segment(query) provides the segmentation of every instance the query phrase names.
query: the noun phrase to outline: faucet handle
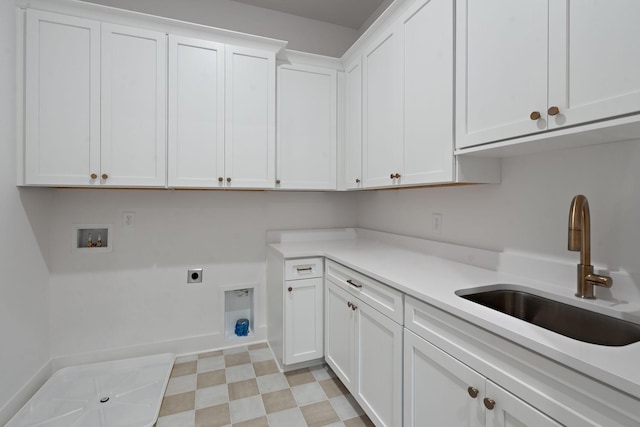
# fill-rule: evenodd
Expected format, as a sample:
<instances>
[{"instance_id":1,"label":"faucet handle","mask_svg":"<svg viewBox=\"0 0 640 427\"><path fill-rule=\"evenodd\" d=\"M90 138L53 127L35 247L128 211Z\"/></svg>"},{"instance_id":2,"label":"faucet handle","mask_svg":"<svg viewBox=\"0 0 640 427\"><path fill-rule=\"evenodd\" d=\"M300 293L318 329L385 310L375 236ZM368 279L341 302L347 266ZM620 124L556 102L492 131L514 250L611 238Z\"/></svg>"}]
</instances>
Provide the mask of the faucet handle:
<instances>
[{"instance_id":1,"label":"faucet handle","mask_svg":"<svg viewBox=\"0 0 640 427\"><path fill-rule=\"evenodd\" d=\"M589 274L585 277L585 281L589 284L591 285L600 286L606 288L611 288L612 284L612 278L608 276L599 275L595 274Z\"/></svg>"}]
</instances>

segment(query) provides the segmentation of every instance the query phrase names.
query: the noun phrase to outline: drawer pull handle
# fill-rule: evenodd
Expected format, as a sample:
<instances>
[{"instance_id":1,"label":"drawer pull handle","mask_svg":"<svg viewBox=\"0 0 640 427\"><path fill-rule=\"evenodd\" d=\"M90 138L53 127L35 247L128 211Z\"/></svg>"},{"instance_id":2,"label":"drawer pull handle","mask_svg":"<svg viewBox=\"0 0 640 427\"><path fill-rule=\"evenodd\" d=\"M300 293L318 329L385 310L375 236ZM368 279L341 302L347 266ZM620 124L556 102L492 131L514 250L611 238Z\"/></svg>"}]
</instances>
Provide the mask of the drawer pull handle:
<instances>
[{"instance_id":1,"label":"drawer pull handle","mask_svg":"<svg viewBox=\"0 0 640 427\"><path fill-rule=\"evenodd\" d=\"M483 402L485 406L488 410L493 410L496 402L492 399L484 397Z\"/></svg>"},{"instance_id":2,"label":"drawer pull handle","mask_svg":"<svg viewBox=\"0 0 640 427\"><path fill-rule=\"evenodd\" d=\"M292 292L293 288L292 287L288 287L288 292Z\"/></svg>"},{"instance_id":3,"label":"drawer pull handle","mask_svg":"<svg viewBox=\"0 0 640 427\"><path fill-rule=\"evenodd\" d=\"M477 388L470 386L467 390L469 395L471 398L475 398L477 397L479 392Z\"/></svg>"},{"instance_id":4,"label":"drawer pull handle","mask_svg":"<svg viewBox=\"0 0 640 427\"><path fill-rule=\"evenodd\" d=\"M350 279L346 280L347 283L357 288L361 288L364 287L360 284L358 284L354 282Z\"/></svg>"},{"instance_id":5,"label":"drawer pull handle","mask_svg":"<svg viewBox=\"0 0 640 427\"><path fill-rule=\"evenodd\" d=\"M297 272L310 271L312 271L312 267L308 267L302 268L298 267L297 269L296 267Z\"/></svg>"}]
</instances>

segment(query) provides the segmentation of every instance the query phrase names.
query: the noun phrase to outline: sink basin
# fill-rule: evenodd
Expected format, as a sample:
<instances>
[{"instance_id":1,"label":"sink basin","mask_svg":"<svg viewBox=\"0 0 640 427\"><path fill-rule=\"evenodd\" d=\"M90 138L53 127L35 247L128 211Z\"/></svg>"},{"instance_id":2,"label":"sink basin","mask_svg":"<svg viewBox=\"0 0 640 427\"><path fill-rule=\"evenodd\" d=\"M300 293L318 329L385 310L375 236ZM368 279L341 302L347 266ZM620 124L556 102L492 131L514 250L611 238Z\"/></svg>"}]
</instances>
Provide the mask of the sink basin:
<instances>
[{"instance_id":1,"label":"sink basin","mask_svg":"<svg viewBox=\"0 0 640 427\"><path fill-rule=\"evenodd\" d=\"M467 293L463 290L455 293L461 297L474 302L546 329L583 342L606 346L623 346L640 341L640 324L633 323L522 291L509 289Z\"/></svg>"}]
</instances>

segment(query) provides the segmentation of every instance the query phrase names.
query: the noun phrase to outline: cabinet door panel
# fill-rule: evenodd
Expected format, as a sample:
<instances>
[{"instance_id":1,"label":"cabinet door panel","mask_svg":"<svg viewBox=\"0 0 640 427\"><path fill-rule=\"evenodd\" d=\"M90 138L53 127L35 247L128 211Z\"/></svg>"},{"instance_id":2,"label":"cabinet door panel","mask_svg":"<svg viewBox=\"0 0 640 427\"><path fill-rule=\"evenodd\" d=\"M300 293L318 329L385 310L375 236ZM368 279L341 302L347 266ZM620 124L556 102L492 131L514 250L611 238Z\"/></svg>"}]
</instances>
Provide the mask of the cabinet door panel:
<instances>
[{"instance_id":1,"label":"cabinet door panel","mask_svg":"<svg viewBox=\"0 0 640 427\"><path fill-rule=\"evenodd\" d=\"M226 45L225 152L226 177L231 179L226 186L242 188L273 188L275 179L275 58L273 53Z\"/></svg>"},{"instance_id":2,"label":"cabinet door panel","mask_svg":"<svg viewBox=\"0 0 640 427\"><path fill-rule=\"evenodd\" d=\"M217 178L224 176L224 44L181 37L171 35L169 39L169 117L168 130L169 186L180 187L218 187L223 185Z\"/></svg>"},{"instance_id":3,"label":"cabinet door panel","mask_svg":"<svg viewBox=\"0 0 640 427\"><path fill-rule=\"evenodd\" d=\"M486 411L486 416L487 426L496 427L559 427L561 425L518 398L487 379L486 384L486 396L496 401L494 409Z\"/></svg>"},{"instance_id":4,"label":"cabinet door panel","mask_svg":"<svg viewBox=\"0 0 640 427\"><path fill-rule=\"evenodd\" d=\"M90 175L99 173L100 161L100 22L39 11L27 10L26 44L26 184L79 185L95 184Z\"/></svg>"},{"instance_id":5,"label":"cabinet door panel","mask_svg":"<svg viewBox=\"0 0 640 427\"><path fill-rule=\"evenodd\" d=\"M439 426L485 426L485 412L483 404L485 378L476 372L423 339L405 329L404 338L404 420L406 427ZM477 398L472 398L468 391L469 386L478 390Z\"/></svg>"},{"instance_id":6,"label":"cabinet door panel","mask_svg":"<svg viewBox=\"0 0 640 427\"><path fill-rule=\"evenodd\" d=\"M390 178L391 174L400 173L402 169L402 133L400 127L400 120L402 112L401 75L401 52L398 43L398 31L395 27L380 37L364 50L363 60L363 178L365 187L389 186L397 182Z\"/></svg>"},{"instance_id":7,"label":"cabinet door panel","mask_svg":"<svg viewBox=\"0 0 640 427\"><path fill-rule=\"evenodd\" d=\"M412 184L450 182L453 178L453 30L453 3L449 0L422 0L415 3L401 19L404 60L404 140L402 184Z\"/></svg>"},{"instance_id":8,"label":"cabinet door panel","mask_svg":"<svg viewBox=\"0 0 640 427\"><path fill-rule=\"evenodd\" d=\"M456 66L457 70L456 135L456 144L458 148L534 133L546 128L547 88L548 0L533 0L525 2L506 0L490 0L486 1L458 0L457 5L457 31ZM534 111L540 112L542 119L530 120L530 114Z\"/></svg>"},{"instance_id":9,"label":"cabinet door panel","mask_svg":"<svg viewBox=\"0 0 640 427\"><path fill-rule=\"evenodd\" d=\"M560 107L560 114L549 119L549 128L601 119L640 111L640 75L637 71L640 67L640 44L635 42L640 36L638 21L640 14L640 2L633 0L606 0L580 1L565 0L551 2L549 29L549 105Z\"/></svg>"},{"instance_id":10,"label":"cabinet door panel","mask_svg":"<svg viewBox=\"0 0 640 427\"><path fill-rule=\"evenodd\" d=\"M166 34L109 24L102 24L102 127L101 172L109 177L103 184L118 186L166 186Z\"/></svg>"},{"instance_id":11,"label":"cabinet door panel","mask_svg":"<svg viewBox=\"0 0 640 427\"><path fill-rule=\"evenodd\" d=\"M337 71L318 67L295 65L281 65L278 69L278 80L277 177L280 181L280 189L303 189L336 190L336 171L337 135L336 123L337 119Z\"/></svg>"},{"instance_id":12,"label":"cabinet door panel","mask_svg":"<svg viewBox=\"0 0 640 427\"><path fill-rule=\"evenodd\" d=\"M402 425L402 326L393 321L359 300L355 300L357 317L356 322L357 334L356 357L358 369L356 395L357 400L362 404L364 409L377 425L390 427Z\"/></svg>"},{"instance_id":13,"label":"cabinet door panel","mask_svg":"<svg viewBox=\"0 0 640 427\"><path fill-rule=\"evenodd\" d=\"M345 187L348 189L354 189L362 187L362 68L361 57L359 56L353 62L345 67L345 126L346 130L345 143Z\"/></svg>"},{"instance_id":14,"label":"cabinet door panel","mask_svg":"<svg viewBox=\"0 0 640 427\"><path fill-rule=\"evenodd\" d=\"M292 364L317 359L323 357L323 307L323 278L313 278L286 282L285 286L292 290L285 292L285 364Z\"/></svg>"},{"instance_id":15,"label":"cabinet door panel","mask_svg":"<svg viewBox=\"0 0 640 427\"><path fill-rule=\"evenodd\" d=\"M348 303L354 301L353 297L328 280L325 280L325 359L329 365L347 388L351 390L356 383L355 374L355 312L349 307Z\"/></svg>"}]
</instances>

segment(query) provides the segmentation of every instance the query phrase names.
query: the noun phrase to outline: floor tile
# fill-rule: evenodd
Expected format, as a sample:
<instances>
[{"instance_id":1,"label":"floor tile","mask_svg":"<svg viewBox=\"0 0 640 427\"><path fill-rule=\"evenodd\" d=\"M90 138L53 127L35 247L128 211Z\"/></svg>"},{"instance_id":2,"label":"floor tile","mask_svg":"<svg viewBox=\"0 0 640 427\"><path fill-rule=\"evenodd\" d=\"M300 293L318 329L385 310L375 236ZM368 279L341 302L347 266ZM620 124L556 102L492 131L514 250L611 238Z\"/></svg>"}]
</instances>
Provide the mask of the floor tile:
<instances>
[{"instance_id":1,"label":"floor tile","mask_svg":"<svg viewBox=\"0 0 640 427\"><path fill-rule=\"evenodd\" d=\"M197 376L196 374L186 375L172 378L171 377L169 381L165 392L165 396L169 396L186 392L196 390Z\"/></svg>"},{"instance_id":2,"label":"floor tile","mask_svg":"<svg viewBox=\"0 0 640 427\"><path fill-rule=\"evenodd\" d=\"M262 399L260 395L254 396L238 400L230 401L229 405L231 413L231 419L234 424L266 415Z\"/></svg>"},{"instance_id":3,"label":"floor tile","mask_svg":"<svg viewBox=\"0 0 640 427\"><path fill-rule=\"evenodd\" d=\"M344 421L344 423L345 427L376 427L366 415L363 415L363 416Z\"/></svg>"},{"instance_id":4,"label":"floor tile","mask_svg":"<svg viewBox=\"0 0 640 427\"><path fill-rule=\"evenodd\" d=\"M220 427L225 426L231 423L229 403L219 405L197 410L195 417L195 427Z\"/></svg>"},{"instance_id":5,"label":"floor tile","mask_svg":"<svg viewBox=\"0 0 640 427\"><path fill-rule=\"evenodd\" d=\"M203 359L212 357L221 356L223 355L223 351L221 350L216 350L218 351L214 351L198 354L198 359Z\"/></svg>"},{"instance_id":6,"label":"floor tile","mask_svg":"<svg viewBox=\"0 0 640 427\"><path fill-rule=\"evenodd\" d=\"M259 393L257 384L256 379L250 379L242 381L228 384L229 396L229 400L232 401L245 398L252 396L258 395Z\"/></svg>"},{"instance_id":7,"label":"floor tile","mask_svg":"<svg viewBox=\"0 0 640 427\"><path fill-rule=\"evenodd\" d=\"M181 412L193 410L195 407L195 391L190 391L192 392L183 393L171 396L168 396L163 399L159 413L159 416L164 416L173 414Z\"/></svg>"},{"instance_id":8,"label":"floor tile","mask_svg":"<svg viewBox=\"0 0 640 427\"><path fill-rule=\"evenodd\" d=\"M215 406L229 401L229 397L227 384L222 384L216 386L203 388L196 390L195 405L195 409L201 409L206 407Z\"/></svg>"},{"instance_id":9,"label":"floor tile","mask_svg":"<svg viewBox=\"0 0 640 427\"><path fill-rule=\"evenodd\" d=\"M254 350L250 350L249 353L252 362L257 362L269 360L273 360L273 355L270 349L268 347L266 348L262 348Z\"/></svg>"},{"instance_id":10,"label":"floor tile","mask_svg":"<svg viewBox=\"0 0 640 427\"><path fill-rule=\"evenodd\" d=\"M196 373L197 365L197 361L192 361L188 362L175 364L174 365L170 376L171 378L185 375L194 374Z\"/></svg>"},{"instance_id":11,"label":"floor tile","mask_svg":"<svg viewBox=\"0 0 640 427\"><path fill-rule=\"evenodd\" d=\"M294 408L297 406L296 402L290 389L286 389L282 390L264 394L262 396L264 406L267 414L278 412L289 409Z\"/></svg>"},{"instance_id":12,"label":"floor tile","mask_svg":"<svg viewBox=\"0 0 640 427\"><path fill-rule=\"evenodd\" d=\"M225 366L227 368L239 365L247 364L252 363L248 352L246 350L245 352L230 354L225 354L224 358L225 360Z\"/></svg>"},{"instance_id":13,"label":"floor tile","mask_svg":"<svg viewBox=\"0 0 640 427\"><path fill-rule=\"evenodd\" d=\"M176 357L174 364L180 364L188 362L196 361L198 359L198 355L189 355L191 356L186 356Z\"/></svg>"},{"instance_id":14,"label":"floor tile","mask_svg":"<svg viewBox=\"0 0 640 427\"><path fill-rule=\"evenodd\" d=\"M267 416L269 422L272 427L286 426L287 427L308 427L301 412L299 408L297 407L292 409L275 413L270 414Z\"/></svg>"},{"instance_id":15,"label":"floor tile","mask_svg":"<svg viewBox=\"0 0 640 427\"><path fill-rule=\"evenodd\" d=\"M348 393L348 391L345 387L340 381L339 379L335 378L331 378L331 379L319 381L319 383L323 389L328 398L332 398L338 396L343 395Z\"/></svg>"},{"instance_id":16,"label":"floor tile","mask_svg":"<svg viewBox=\"0 0 640 427\"><path fill-rule=\"evenodd\" d=\"M223 369L225 368L225 361L223 356L215 356L207 358L199 359L197 363L197 372L199 373L206 372Z\"/></svg>"},{"instance_id":17,"label":"floor tile","mask_svg":"<svg viewBox=\"0 0 640 427\"><path fill-rule=\"evenodd\" d=\"M154 427L194 427L195 423L195 411L186 411L166 416L159 417Z\"/></svg>"},{"instance_id":18,"label":"floor tile","mask_svg":"<svg viewBox=\"0 0 640 427\"><path fill-rule=\"evenodd\" d=\"M355 400L351 395L343 395L330 399L330 403L342 421L358 417L364 414L362 410Z\"/></svg>"},{"instance_id":19,"label":"floor tile","mask_svg":"<svg viewBox=\"0 0 640 427\"><path fill-rule=\"evenodd\" d=\"M329 401L324 401L300 407L300 409L309 427L316 427L325 426L332 423L339 422L340 420L334 409L332 407Z\"/></svg>"},{"instance_id":20,"label":"floor tile","mask_svg":"<svg viewBox=\"0 0 640 427\"><path fill-rule=\"evenodd\" d=\"M292 387L292 391L294 396L297 403L301 406L317 402L328 399L322 388L316 381L311 383L305 384L294 387Z\"/></svg>"},{"instance_id":21,"label":"floor tile","mask_svg":"<svg viewBox=\"0 0 640 427\"><path fill-rule=\"evenodd\" d=\"M274 360L267 360L253 363L253 366L256 376L262 376L280 372Z\"/></svg>"},{"instance_id":22,"label":"floor tile","mask_svg":"<svg viewBox=\"0 0 640 427\"><path fill-rule=\"evenodd\" d=\"M293 371L287 372L286 371L285 375L290 386L292 387L308 383L314 382L315 380L309 369L305 368L306 369L301 369Z\"/></svg>"},{"instance_id":23,"label":"floor tile","mask_svg":"<svg viewBox=\"0 0 640 427\"><path fill-rule=\"evenodd\" d=\"M220 370L208 372L197 374L197 389L209 387L226 383L226 379L225 370L224 369Z\"/></svg>"},{"instance_id":24,"label":"floor tile","mask_svg":"<svg viewBox=\"0 0 640 427\"><path fill-rule=\"evenodd\" d=\"M289 385L284 374L280 373L257 377L256 379L260 393L267 393L284 389L289 387Z\"/></svg>"},{"instance_id":25,"label":"floor tile","mask_svg":"<svg viewBox=\"0 0 640 427\"><path fill-rule=\"evenodd\" d=\"M314 377L317 381L320 381L336 377L335 373L326 365L322 365L318 366L309 368Z\"/></svg>"},{"instance_id":26,"label":"floor tile","mask_svg":"<svg viewBox=\"0 0 640 427\"><path fill-rule=\"evenodd\" d=\"M227 383L231 383L249 379L256 377L252 364L246 364L230 367L225 370L226 373Z\"/></svg>"},{"instance_id":27,"label":"floor tile","mask_svg":"<svg viewBox=\"0 0 640 427\"><path fill-rule=\"evenodd\" d=\"M238 423L234 423L232 427L270 427L266 416L262 416L264 417L261 417L246 421Z\"/></svg>"},{"instance_id":28,"label":"floor tile","mask_svg":"<svg viewBox=\"0 0 640 427\"><path fill-rule=\"evenodd\" d=\"M237 346L239 347L235 347L226 349L223 350L223 354L226 355L238 353L247 352L248 350L247 346Z\"/></svg>"},{"instance_id":29,"label":"floor tile","mask_svg":"<svg viewBox=\"0 0 640 427\"><path fill-rule=\"evenodd\" d=\"M256 350L262 348L268 348L268 344L265 342L262 343L252 344L248 346L248 350Z\"/></svg>"}]
</instances>

